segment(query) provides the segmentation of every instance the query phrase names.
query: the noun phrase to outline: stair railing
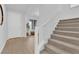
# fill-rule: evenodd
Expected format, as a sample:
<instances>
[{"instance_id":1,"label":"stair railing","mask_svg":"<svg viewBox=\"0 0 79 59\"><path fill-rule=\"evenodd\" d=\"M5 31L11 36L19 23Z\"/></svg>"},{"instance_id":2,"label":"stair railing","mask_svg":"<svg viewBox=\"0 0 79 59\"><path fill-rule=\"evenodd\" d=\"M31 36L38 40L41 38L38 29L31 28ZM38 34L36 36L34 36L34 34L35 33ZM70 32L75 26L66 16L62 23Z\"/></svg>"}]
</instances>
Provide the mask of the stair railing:
<instances>
[{"instance_id":1,"label":"stair railing","mask_svg":"<svg viewBox=\"0 0 79 59\"><path fill-rule=\"evenodd\" d=\"M50 20L49 20L41 25L41 26L35 28L35 42L34 40L35 44L35 51L34 52L38 54L38 52L39 54L41 50L45 48L44 45L49 41L47 40L51 37L50 36L53 32L53 31L55 28L58 22L57 18L56 20L54 19L56 21Z\"/></svg>"}]
</instances>

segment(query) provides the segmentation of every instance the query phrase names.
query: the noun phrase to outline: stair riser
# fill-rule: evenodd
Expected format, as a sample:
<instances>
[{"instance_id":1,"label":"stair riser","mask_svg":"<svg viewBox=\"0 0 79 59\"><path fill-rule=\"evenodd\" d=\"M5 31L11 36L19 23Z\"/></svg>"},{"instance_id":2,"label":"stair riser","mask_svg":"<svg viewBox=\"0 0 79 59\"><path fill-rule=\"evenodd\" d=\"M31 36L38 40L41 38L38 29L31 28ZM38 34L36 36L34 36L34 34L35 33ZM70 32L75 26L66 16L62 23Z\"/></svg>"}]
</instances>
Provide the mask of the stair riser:
<instances>
[{"instance_id":1,"label":"stair riser","mask_svg":"<svg viewBox=\"0 0 79 59\"><path fill-rule=\"evenodd\" d=\"M79 38L79 34L77 33L73 33L61 32L54 31L53 33L56 34L68 36L72 37L76 37Z\"/></svg>"},{"instance_id":2,"label":"stair riser","mask_svg":"<svg viewBox=\"0 0 79 59\"><path fill-rule=\"evenodd\" d=\"M55 28L55 30L67 31L72 31L79 32L79 28Z\"/></svg>"},{"instance_id":3,"label":"stair riser","mask_svg":"<svg viewBox=\"0 0 79 59\"><path fill-rule=\"evenodd\" d=\"M62 25L57 25L57 27L79 27L79 24L71 24L65 25L67 24L60 24Z\"/></svg>"},{"instance_id":4,"label":"stair riser","mask_svg":"<svg viewBox=\"0 0 79 59\"><path fill-rule=\"evenodd\" d=\"M50 44L62 50L66 51L70 53L79 53L79 51L69 47L65 46L61 44L55 43L57 42L49 41L49 45Z\"/></svg>"},{"instance_id":5,"label":"stair riser","mask_svg":"<svg viewBox=\"0 0 79 59\"><path fill-rule=\"evenodd\" d=\"M50 54L57 54L57 53L50 49L46 46L46 51Z\"/></svg>"},{"instance_id":6,"label":"stair riser","mask_svg":"<svg viewBox=\"0 0 79 59\"><path fill-rule=\"evenodd\" d=\"M73 40L66 38L55 36L54 35L50 38L57 40L59 40L65 42L72 44L79 46L79 41L77 40Z\"/></svg>"},{"instance_id":7,"label":"stair riser","mask_svg":"<svg viewBox=\"0 0 79 59\"><path fill-rule=\"evenodd\" d=\"M59 22L58 24L62 25L63 24L71 24L76 23L74 24L79 23L79 21L72 21L70 22Z\"/></svg>"},{"instance_id":8,"label":"stair riser","mask_svg":"<svg viewBox=\"0 0 79 59\"><path fill-rule=\"evenodd\" d=\"M60 20L59 24L64 23L72 23L79 22L79 19L74 19L72 20Z\"/></svg>"}]
</instances>

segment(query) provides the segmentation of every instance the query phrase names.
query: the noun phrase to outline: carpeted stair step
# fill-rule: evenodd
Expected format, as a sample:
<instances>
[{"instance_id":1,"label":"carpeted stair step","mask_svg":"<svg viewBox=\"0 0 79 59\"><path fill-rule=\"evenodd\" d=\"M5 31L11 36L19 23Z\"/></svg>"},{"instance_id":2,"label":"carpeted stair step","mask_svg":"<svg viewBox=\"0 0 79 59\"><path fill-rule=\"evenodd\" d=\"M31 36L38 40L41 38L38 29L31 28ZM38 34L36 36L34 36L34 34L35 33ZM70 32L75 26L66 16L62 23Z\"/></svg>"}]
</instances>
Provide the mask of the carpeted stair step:
<instances>
[{"instance_id":1,"label":"carpeted stair step","mask_svg":"<svg viewBox=\"0 0 79 59\"><path fill-rule=\"evenodd\" d=\"M79 23L75 22L77 23L72 23L66 24L68 23L58 24L57 27L79 27Z\"/></svg>"},{"instance_id":2,"label":"carpeted stair step","mask_svg":"<svg viewBox=\"0 0 79 59\"><path fill-rule=\"evenodd\" d=\"M58 24L70 23L78 23L79 22L79 18L75 18L71 19L65 20L60 20Z\"/></svg>"},{"instance_id":3,"label":"carpeted stair step","mask_svg":"<svg viewBox=\"0 0 79 59\"><path fill-rule=\"evenodd\" d=\"M42 51L47 52L50 54L79 54L79 18L74 18L72 19L60 20L56 28L55 29L55 30L48 41L49 42L45 45L45 49Z\"/></svg>"},{"instance_id":4,"label":"carpeted stair step","mask_svg":"<svg viewBox=\"0 0 79 59\"><path fill-rule=\"evenodd\" d=\"M50 37L53 39L58 40L71 44L79 46L79 38L78 38L67 36L55 34Z\"/></svg>"},{"instance_id":5,"label":"carpeted stair step","mask_svg":"<svg viewBox=\"0 0 79 59\"><path fill-rule=\"evenodd\" d=\"M52 44L51 45L56 47L69 53L77 53L75 54L79 53L79 46L78 46L71 44L58 40L54 39L50 39L48 43L48 44Z\"/></svg>"},{"instance_id":6,"label":"carpeted stair step","mask_svg":"<svg viewBox=\"0 0 79 59\"><path fill-rule=\"evenodd\" d=\"M63 54L67 53L67 52L56 47L50 44L47 44L46 46L50 51L51 49L51 53L54 54L52 51L53 51L58 54Z\"/></svg>"},{"instance_id":7,"label":"carpeted stair step","mask_svg":"<svg viewBox=\"0 0 79 59\"><path fill-rule=\"evenodd\" d=\"M56 30L67 31L72 31L79 32L79 27L58 27L54 29Z\"/></svg>"},{"instance_id":8,"label":"carpeted stair step","mask_svg":"<svg viewBox=\"0 0 79 59\"><path fill-rule=\"evenodd\" d=\"M79 32L70 31L66 31L56 30L53 32L55 34L67 36L79 38Z\"/></svg>"}]
</instances>

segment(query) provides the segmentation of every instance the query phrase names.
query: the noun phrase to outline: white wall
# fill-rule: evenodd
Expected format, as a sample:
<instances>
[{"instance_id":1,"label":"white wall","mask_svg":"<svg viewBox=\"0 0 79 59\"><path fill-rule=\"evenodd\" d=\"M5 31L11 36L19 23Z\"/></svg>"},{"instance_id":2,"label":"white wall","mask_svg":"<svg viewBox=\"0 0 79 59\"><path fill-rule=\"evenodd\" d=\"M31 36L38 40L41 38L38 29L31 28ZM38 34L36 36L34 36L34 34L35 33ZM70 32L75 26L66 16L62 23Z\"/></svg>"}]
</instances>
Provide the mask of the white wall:
<instances>
[{"instance_id":1,"label":"white wall","mask_svg":"<svg viewBox=\"0 0 79 59\"><path fill-rule=\"evenodd\" d=\"M25 19L23 14L17 12L11 11L6 11L8 12L7 16L8 14L7 18L8 28L8 38L23 37L27 36L26 35L25 32L26 34L25 30L26 31L25 27L26 29L25 24Z\"/></svg>"},{"instance_id":2,"label":"white wall","mask_svg":"<svg viewBox=\"0 0 79 59\"><path fill-rule=\"evenodd\" d=\"M71 8L79 6L79 4L71 4L70 6Z\"/></svg>"},{"instance_id":3,"label":"white wall","mask_svg":"<svg viewBox=\"0 0 79 59\"><path fill-rule=\"evenodd\" d=\"M43 4L45 5L40 5L39 10L39 17L40 19L38 21L38 26L39 26L44 23L49 21L50 20L56 21L53 19L57 16L58 17L57 15L60 15L58 14L61 9L61 5L57 4L59 5L55 4Z\"/></svg>"},{"instance_id":4,"label":"white wall","mask_svg":"<svg viewBox=\"0 0 79 59\"><path fill-rule=\"evenodd\" d=\"M4 16L4 21L2 27L0 24L0 54L6 42L7 38L7 26L6 19L7 21L6 17L7 15L6 14L6 10L4 5L3 4Z\"/></svg>"},{"instance_id":5,"label":"white wall","mask_svg":"<svg viewBox=\"0 0 79 59\"><path fill-rule=\"evenodd\" d=\"M50 37L53 32L53 31L55 28L59 20L58 18L59 16L59 11L61 11L61 5L49 5L45 4L47 5L41 5L40 8L39 12L40 11L39 13L40 17L39 16L40 19L38 21L38 26L36 27L39 27L39 31L38 29L39 33L39 51L43 49L45 44L49 41L47 40L51 38Z\"/></svg>"},{"instance_id":6,"label":"white wall","mask_svg":"<svg viewBox=\"0 0 79 59\"><path fill-rule=\"evenodd\" d=\"M70 5L64 5L63 4L62 9L60 13L59 19L64 20L65 19L78 18L79 18L79 6L71 8Z\"/></svg>"}]
</instances>

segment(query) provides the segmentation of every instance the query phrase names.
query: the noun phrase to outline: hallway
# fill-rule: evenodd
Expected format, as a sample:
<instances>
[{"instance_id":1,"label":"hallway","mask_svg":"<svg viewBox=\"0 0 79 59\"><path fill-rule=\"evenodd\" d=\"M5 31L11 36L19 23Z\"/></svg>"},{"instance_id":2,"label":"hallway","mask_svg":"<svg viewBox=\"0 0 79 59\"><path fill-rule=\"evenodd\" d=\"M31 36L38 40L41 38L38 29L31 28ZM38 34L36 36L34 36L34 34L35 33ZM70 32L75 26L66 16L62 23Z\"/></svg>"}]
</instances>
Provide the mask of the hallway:
<instances>
[{"instance_id":1,"label":"hallway","mask_svg":"<svg viewBox=\"0 0 79 59\"><path fill-rule=\"evenodd\" d=\"M2 19L1 24L2 24L0 28L0 52L2 52L2 54L40 54L40 52L43 53L43 52L47 54L47 53L50 54L55 54L55 53L59 54L64 53L62 54L66 53L68 54L69 53L79 53L79 25L78 27L79 23L79 7L75 8L75 9L71 7L71 4L65 4L67 5L62 4L58 5L60 4L49 4L51 5L45 4L46 5L40 4L11 4L12 5L7 4L2 6L5 6L3 7L4 15L4 21L3 18ZM3 17L3 12L2 11L2 15L1 17ZM35 36L30 36L33 35Z\"/></svg>"},{"instance_id":2,"label":"hallway","mask_svg":"<svg viewBox=\"0 0 79 59\"><path fill-rule=\"evenodd\" d=\"M2 54L33 54L34 50L33 48L34 46L33 47L34 41L34 36L30 36L30 37L25 38L27 37L20 37L14 38L7 40L7 42L2 52Z\"/></svg>"}]
</instances>

